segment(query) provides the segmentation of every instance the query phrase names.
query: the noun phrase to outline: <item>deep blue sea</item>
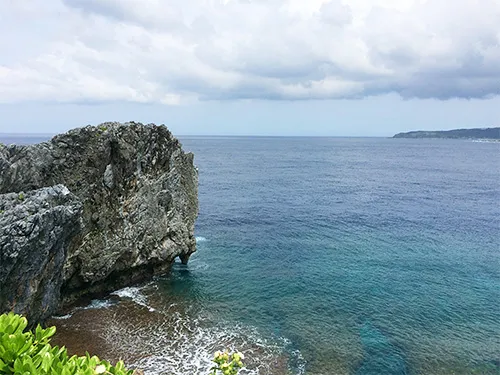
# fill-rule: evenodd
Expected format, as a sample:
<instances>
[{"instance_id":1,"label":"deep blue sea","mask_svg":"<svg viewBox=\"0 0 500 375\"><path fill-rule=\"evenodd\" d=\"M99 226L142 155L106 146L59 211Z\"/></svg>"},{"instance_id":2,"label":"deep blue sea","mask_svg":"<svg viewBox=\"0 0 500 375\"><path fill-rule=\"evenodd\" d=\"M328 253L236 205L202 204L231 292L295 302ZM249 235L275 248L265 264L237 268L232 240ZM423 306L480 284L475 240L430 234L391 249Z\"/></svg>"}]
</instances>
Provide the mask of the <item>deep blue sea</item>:
<instances>
[{"instance_id":1,"label":"deep blue sea","mask_svg":"<svg viewBox=\"0 0 500 375\"><path fill-rule=\"evenodd\" d=\"M151 374L204 373L211 353L224 345L245 351L251 374L364 375L386 374L391 375L500 374L500 144L455 140L349 138L180 137L185 150L194 152L199 172L200 213L196 228L198 250L186 267L176 262L171 274L141 288L127 288L118 292L124 303L94 303L101 315L100 338L115 348L108 352L127 358ZM72 326L72 318L60 321Z\"/></svg>"}]
</instances>

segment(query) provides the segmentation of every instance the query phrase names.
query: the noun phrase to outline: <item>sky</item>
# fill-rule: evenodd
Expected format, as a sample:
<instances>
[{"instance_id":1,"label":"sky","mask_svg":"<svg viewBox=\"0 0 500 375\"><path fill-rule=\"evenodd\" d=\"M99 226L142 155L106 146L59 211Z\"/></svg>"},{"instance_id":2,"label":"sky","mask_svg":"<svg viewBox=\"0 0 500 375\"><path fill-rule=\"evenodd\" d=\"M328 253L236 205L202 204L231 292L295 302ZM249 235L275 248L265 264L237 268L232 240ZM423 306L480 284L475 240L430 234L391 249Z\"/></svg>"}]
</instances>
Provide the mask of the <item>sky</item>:
<instances>
[{"instance_id":1,"label":"sky","mask_svg":"<svg viewBox=\"0 0 500 375\"><path fill-rule=\"evenodd\" d=\"M500 0L59 0L0 0L0 80L0 133L57 133L76 127L108 121L135 121L165 124L177 135L304 135L327 136L388 136L401 131L500 126Z\"/></svg>"}]
</instances>

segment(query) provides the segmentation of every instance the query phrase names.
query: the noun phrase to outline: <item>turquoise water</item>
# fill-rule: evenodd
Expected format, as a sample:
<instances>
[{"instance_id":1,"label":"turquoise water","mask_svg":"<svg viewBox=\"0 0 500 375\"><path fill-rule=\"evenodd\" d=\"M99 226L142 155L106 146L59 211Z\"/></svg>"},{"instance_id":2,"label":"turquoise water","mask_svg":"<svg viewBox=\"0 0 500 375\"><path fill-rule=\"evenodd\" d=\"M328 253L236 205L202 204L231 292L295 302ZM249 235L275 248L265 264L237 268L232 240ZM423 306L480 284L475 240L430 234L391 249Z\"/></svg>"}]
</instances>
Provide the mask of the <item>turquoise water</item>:
<instances>
[{"instance_id":1,"label":"turquoise water","mask_svg":"<svg viewBox=\"0 0 500 375\"><path fill-rule=\"evenodd\" d=\"M160 293L179 297L202 310L212 312L219 320L256 328L261 336L271 339L286 338L285 350L291 373L322 374L498 374L500 370L500 189L500 144L444 140L317 138L193 138L182 139L184 148L194 152L200 175L200 215L197 224L198 250L187 267L176 264L171 275L158 281Z\"/></svg>"},{"instance_id":2,"label":"turquoise water","mask_svg":"<svg viewBox=\"0 0 500 375\"><path fill-rule=\"evenodd\" d=\"M128 364L142 368L147 375L172 374L208 374L211 354L225 346L246 352L249 374L269 375L302 374L313 375L500 374L500 143L482 143L469 141L342 138L246 138L190 137L181 139L185 149L194 152L199 171L200 216L197 222L198 250L186 267L176 262L171 273L141 288L126 288L113 297L74 311L56 322L60 340L76 350L90 350L108 359L124 358Z\"/></svg>"}]
</instances>

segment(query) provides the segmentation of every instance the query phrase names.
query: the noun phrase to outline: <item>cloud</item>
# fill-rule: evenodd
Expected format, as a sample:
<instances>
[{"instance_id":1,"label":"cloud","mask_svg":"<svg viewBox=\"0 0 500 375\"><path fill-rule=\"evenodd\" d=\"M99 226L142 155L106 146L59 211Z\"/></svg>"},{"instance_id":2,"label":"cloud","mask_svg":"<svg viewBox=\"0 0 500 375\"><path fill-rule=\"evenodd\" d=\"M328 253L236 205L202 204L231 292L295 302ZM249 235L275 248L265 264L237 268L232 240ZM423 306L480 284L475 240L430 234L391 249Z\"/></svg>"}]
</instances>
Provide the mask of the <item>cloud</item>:
<instances>
[{"instance_id":1,"label":"cloud","mask_svg":"<svg viewBox=\"0 0 500 375\"><path fill-rule=\"evenodd\" d=\"M494 0L466 0L307 0L76 0L15 2L1 0L3 10L0 16L0 48L10 53L0 54L0 102L39 101L77 102L123 101L174 104L198 100L266 99L271 100L353 99L393 92L405 98L488 98L500 94L500 2Z\"/></svg>"}]
</instances>

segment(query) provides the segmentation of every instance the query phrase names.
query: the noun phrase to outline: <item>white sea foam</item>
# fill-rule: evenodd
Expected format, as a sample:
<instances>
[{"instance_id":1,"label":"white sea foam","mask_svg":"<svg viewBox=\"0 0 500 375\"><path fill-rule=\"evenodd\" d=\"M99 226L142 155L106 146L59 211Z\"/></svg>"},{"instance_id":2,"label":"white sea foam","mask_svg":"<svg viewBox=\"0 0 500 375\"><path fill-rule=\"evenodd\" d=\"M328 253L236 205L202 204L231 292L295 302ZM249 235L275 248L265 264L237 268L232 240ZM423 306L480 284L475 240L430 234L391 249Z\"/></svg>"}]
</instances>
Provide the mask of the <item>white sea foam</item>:
<instances>
[{"instance_id":1,"label":"white sea foam","mask_svg":"<svg viewBox=\"0 0 500 375\"><path fill-rule=\"evenodd\" d=\"M110 358L123 358L129 367L142 369L146 375L163 375L208 374L212 365L213 352L220 350L239 351L244 353L247 367L241 371L241 375L254 375L291 374L286 368L290 357L295 368L293 374L302 375L304 362L299 352L290 351L290 342L283 338L264 338L257 329L247 326L221 321L217 314L188 304L181 300L174 300L169 296L164 297L153 291L158 285L153 284L142 288L134 287L124 288L111 293L123 299L131 299L135 303L124 303L114 300L94 300L78 314L80 330L87 330L107 343L101 355ZM61 317L71 323L71 317Z\"/></svg>"},{"instance_id":2,"label":"white sea foam","mask_svg":"<svg viewBox=\"0 0 500 375\"><path fill-rule=\"evenodd\" d=\"M306 362L302 354L299 350L295 350L292 352L292 356L295 357L298 366L297 371L297 375L304 375L306 372Z\"/></svg>"},{"instance_id":3,"label":"white sea foam","mask_svg":"<svg viewBox=\"0 0 500 375\"><path fill-rule=\"evenodd\" d=\"M201 270L205 270L211 267L210 266L208 263L201 261L200 260L197 256L195 256L190 260L189 265L189 269L190 271Z\"/></svg>"},{"instance_id":4,"label":"white sea foam","mask_svg":"<svg viewBox=\"0 0 500 375\"><path fill-rule=\"evenodd\" d=\"M112 295L115 295L121 298L128 298L132 300L137 304L146 307L150 312L154 311L154 308L150 307L147 303L147 298L142 292L142 288L138 287L127 287L113 292Z\"/></svg>"},{"instance_id":5,"label":"white sea foam","mask_svg":"<svg viewBox=\"0 0 500 375\"><path fill-rule=\"evenodd\" d=\"M208 240L204 237L198 236L196 237L195 238L197 243L201 242L205 242Z\"/></svg>"},{"instance_id":6,"label":"white sea foam","mask_svg":"<svg viewBox=\"0 0 500 375\"><path fill-rule=\"evenodd\" d=\"M256 353L259 352L259 363L255 364L250 368L245 368L240 374L245 375L262 375L272 373L269 364L272 356L278 354L278 349L267 343L260 338L253 335L245 335L249 333L232 329L210 328L200 326L198 321L186 322L184 317L177 316L174 334L170 336L160 334L146 339L146 341L153 339L155 344L141 342L141 344L155 349L150 355L135 362L132 366L143 369L146 375L152 375L167 374L180 375L189 373L196 374L208 373L213 365L211 361L214 351L227 349L231 351L242 350L247 358L257 359ZM226 344L221 347L221 343Z\"/></svg>"},{"instance_id":7,"label":"white sea foam","mask_svg":"<svg viewBox=\"0 0 500 375\"><path fill-rule=\"evenodd\" d=\"M242 370L241 375L269 375L276 373L274 367L277 362L281 363L281 367L286 367L287 355L285 349L289 343L284 339L274 339L270 341L263 338L256 329L240 325L220 324L216 325L205 317L198 314L196 319L192 317L176 304L172 304L165 308L158 308L153 312L142 316L138 319L123 321L119 319L113 319L106 323L101 334L117 350L113 354L121 357L125 355L134 359L127 362L130 367L143 369L145 375L160 375L167 374L176 375L209 373L212 363L213 353L218 350L242 351L245 355L248 368ZM303 362L299 352L291 354L296 362ZM131 311L118 315L125 319L129 316L133 316L135 312ZM304 374L302 370L294 373Z\"/></svg>"},{"instance_id":8,"label":"white sea foam","mask_svg":"<svg viewBox=\"0 0 500 375\"><path fill-rule=\"evenodd\" d=\"M112 301L108 300L102 300L94 299L86 306L82 308L77 308L77 310L80 309L86 310L91 309L100 309L107 308L113 305L114 304Z\"/></svg>"},{"instance_id":9,"label":"white sea foam","mask_svg":"<svg viewBox=\"0 0 500 375\"><path fill-rule=\"evenodd\" d=\"M145 375L163 375L208 374L212 365L213 352L220 350L240 351L245 354L247 367L241 370L241 375L267 375L276 374L276 366L283 370L278 373L300 375L304 374L304 361L299 351L289 350L290 342L283 338L264 338L257 329L247 326L223 322L209 311L200 310L184 303L158 298L158 293L150 293L158 286L154 283L143 287L127 287L111 293L123 299L131 299L135 304L123 304L112 300L94 300L84 309L93 315L92 309L100 309L99 324L89 326L92 331L107 342L107 352L101 354L113 358L124 358L129 367L142 369ZM286 370L289 357L293 359L295 369L293 373ZM91 315L85 321L93 320ZM148 308L143 310L140 306Z\"/></svg>"},{"instance_id":10,"label":"white sea foam","mask_svg":"<svg viewBox=\"0 0 500 375\"><path fill-rule=\"evenodd\" d=\"M52 316L52 319L61 320L65 320L70 318L74 315L71 313L68 314L59 316Z\"/></svg>"},{"instance_id":11,"label":"white sea foam","mask_svg":"<svg viewBox=\"0 0 500 375\"><path fill-rule=\"evenodd\" d=\"M92 299L89 304L85 306L81 306L73 308L70 313L64 315L56 316L52 316L53 319L62 320L66 320L71 318L76 311L83 310L104 309L112 306L115 304L114 302L109 300L106 300Z\"/></svg>"},{"instance_id":12,"label":"white sea foam","mask_svg":"<svg viewBox=\"0 0 500 375\"><path fill-rule=\"evenodd\" d=\"M500 145L500 141L497 139L476 139L472 140L472 142L479 143L499 143Z\"/></svg>"}]
</instances>

